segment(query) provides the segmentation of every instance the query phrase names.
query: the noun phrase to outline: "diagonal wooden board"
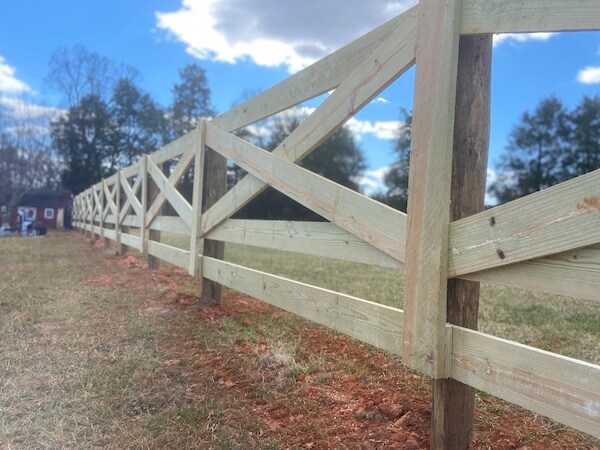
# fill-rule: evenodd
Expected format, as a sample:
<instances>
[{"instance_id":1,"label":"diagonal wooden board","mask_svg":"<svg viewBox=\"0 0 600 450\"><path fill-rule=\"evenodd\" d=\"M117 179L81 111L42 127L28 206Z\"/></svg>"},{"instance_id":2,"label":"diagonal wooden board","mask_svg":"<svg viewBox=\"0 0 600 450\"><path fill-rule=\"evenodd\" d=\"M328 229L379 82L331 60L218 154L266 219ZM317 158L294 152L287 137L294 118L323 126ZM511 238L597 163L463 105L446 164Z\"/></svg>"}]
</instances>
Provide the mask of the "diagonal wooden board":
<instances>
[{"instance_id":1,"label":"diagonal wooden board","mask_svg":"<svg viewBox=\"0 0 600 450\"><path fill-rule=\"evenodd\" d=\"M400 261L405 262L405 243L402 239L405 235L404 227L405 215L400 212L329 180L275 155L259 148L207 122L207 134L206 141L208 146L232 161L266 184L271 186L345 230Z\"/></svg>"},{"instance_id":2,"label":"diagonal wooden board","mask_svg":"<svg viewBox=\"0 0 600 450\"><path fill-rule=\"evenodd\" d=\"M396 29L382 41L379 47L357 68L348 77L323 103L316 111L312 114L274 150L272 153L294 163L305 157L336 130L340 126L392 82L414 64L416 33L416 25L413 21L407 23L405 27ZM268 186L253 176L246 176L203 215L202 226L203 232L208 232L235 213L264 190Z\"/></svg>"}]
</instances>

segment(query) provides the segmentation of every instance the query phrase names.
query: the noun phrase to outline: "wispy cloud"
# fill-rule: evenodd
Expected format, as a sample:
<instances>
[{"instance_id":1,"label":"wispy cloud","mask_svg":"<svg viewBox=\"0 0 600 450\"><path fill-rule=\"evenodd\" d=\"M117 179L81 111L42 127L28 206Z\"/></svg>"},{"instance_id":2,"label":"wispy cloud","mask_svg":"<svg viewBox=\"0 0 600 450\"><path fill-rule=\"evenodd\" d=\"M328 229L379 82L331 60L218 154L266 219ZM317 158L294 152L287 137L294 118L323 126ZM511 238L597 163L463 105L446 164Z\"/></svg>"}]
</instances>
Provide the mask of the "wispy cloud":
<instances>
[{"instance_id":1,"label":"wispy cloud","mask_svg":"<svg viewBox=\"0 0 600 450\"><path fill-rule=\"evenodd\" d=\"M384 187L384 178L387 173L390 169L390 166L386 166L373 170L369 170L365 172L363 176L358 179L357 182L362 190L366 195L370 195L377 192L382 191Z\"/></svg>"},{"instance_id":2,"label":"wispy cloud","mask_svg":"<svg viewBox=\"0 0 600 450\"><path fill-rule=\"evenodd\" d=\"M197 58L232 63L247 59L258 65L267 67L286 66L291 73L299 70L414 5L417 0L374 0L367 2L360 0L348 0L343 3L318 0L306 0L302 2L284 2L276 0L182 0L181 8L173 12L156 12L157 27L170 33L173 37L186 45L188 52Z\"/></svg>"},{"instance_id":3,"label":"wispy cloud","mask_svg":"<svg viewBox=\"0 0 600 450\"><path fill-rule=\"evenodd\" d=\"M0 93L17 94L27 93L31 92L31 88L24 82L18 79L15 75L16 69L5 61L4 57L0 56Z\"/></svg>"},{"instance_id":4,"label":"wispy cloud","mask_svg":"<svg viewBox=\"0 0 600 450\"><path fill-rule=\"evenodd\" d=\"M541 32L538 33L512 33L498 34L494 35L493 40L493 46L497 47L505 43L521 43L529 41L535 41L542 42L547 41L557 33Z\"/></svg>"},{"instance_id":5,"label":"wispy cloud","mask_svg":"<svg viewBox=\"0 0 600 450\"><path fill-rule=\"evenodd\" d=\"M17 120L26 119L33 119L46 118L53 119L65 113L65 110L60 109L37 104L32 101L26 100L22 98L10 97L0 97L0 107L3 107L8 113L10 117Z\"/></svg>"},{"instance_id":6,"label":"wispy cloud","mask_svg":"<svg viewBox=\"0 0 600 450\"><path fill-rule=\"evenodd\" d=\"M581 83L586 84L596 84L600 83L600 66L589 66L580 70L577 75L576 80Z\"/></svg>"},{"instance_id":7,"label":"wispy cloud","mask_svg":"<svg viewBox=\"0 0 600 450\"><path fill-rule=\"evenodd\" d=\"M391 121L377 121L373 122L368 120L364 121L354 118L348 120L347 125L356 137L360 139L365 135L370 134L379 139L388 140L392 140L397 139L399 129L402 123L403 122L395 120Z\"/></svg>"},{"instance_id":8,"label":"wispy cloud","mask_svg":"<svg viewBox=\"0 0 600 450\"><path fill-rule=\"evenodd\" d=\"M388 104L391 102L385 98L381 97L377 97L375 101L379 103Z\"/></svg>"}]
</instances>

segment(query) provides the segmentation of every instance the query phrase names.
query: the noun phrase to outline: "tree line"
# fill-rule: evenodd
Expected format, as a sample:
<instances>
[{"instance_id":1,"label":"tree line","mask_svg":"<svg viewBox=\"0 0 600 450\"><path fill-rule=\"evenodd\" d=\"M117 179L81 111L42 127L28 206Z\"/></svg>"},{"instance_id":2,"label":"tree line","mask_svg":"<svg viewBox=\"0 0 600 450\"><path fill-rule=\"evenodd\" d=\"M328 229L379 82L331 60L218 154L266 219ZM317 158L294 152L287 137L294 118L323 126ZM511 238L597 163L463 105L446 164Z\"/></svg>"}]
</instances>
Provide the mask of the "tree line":
<instances>
[{"instance_id":1,"label":"tree line","mask_svg":"<svg viewBox=\"0 0 600 450\"><path fill-rule=\"evenodd\" d=\"M509 133L507 147L496 165L500 174L488 185L488 192L497 203L504 203L538 191L600 168L600 96L584 96L574 108L568 109L560 99L553 95L541 100L533 112L525 111L520 120ZM374 195L376 199L403 211L407 211L410 150L412 123L412 115L406 111L402 111L403 117L394 149L395 161L384 177L385 190Z\"/></svg>"},{"instance_id":2,"label":"tree line","mask_svg":"<svg viewBox=\"0 0 600 450\"><path fill-rule=\"evenodd\" d=\"M170 104L162 106L140 87L141 74L132 67L118 64L81 46L60 48L51 57L45 85L59 96L62 110L48 118L32 107L28 115L25 102L20 115L10 115L0 101L0 204L9 205L26 189L32 187L64 187L78 193L118 170L135 162L141 155L153 152L195 128L199 119L215 117L216 112L211 103L211 94L205 70L196 64L189 64L179 71L179 79L172 86ZM600 97L584 97L574 108L568 109L555 95L542 100L533 112L525 112L509 134L506 151L497 163L500 174L488 188L489 193L502 203L539 190L600 167ZM365 157L351 131L346 127L342 127L300 163L303 167L352 189L359 190L358 181L366 169ZM384 187L372 197L405 212L407 207L412 115L403 109L398 134L393 147L394 161L383 178ZM317 215L271 188L238 213L237 217L254 218L320 220ZM275 149L305 118L293 110L236 132L240 137L269 151ZM229 185L234 185L246 172L231 164L228 170ZM191 200L191 172L184 177L179 191Z\"/></svg>"}]
</instances>

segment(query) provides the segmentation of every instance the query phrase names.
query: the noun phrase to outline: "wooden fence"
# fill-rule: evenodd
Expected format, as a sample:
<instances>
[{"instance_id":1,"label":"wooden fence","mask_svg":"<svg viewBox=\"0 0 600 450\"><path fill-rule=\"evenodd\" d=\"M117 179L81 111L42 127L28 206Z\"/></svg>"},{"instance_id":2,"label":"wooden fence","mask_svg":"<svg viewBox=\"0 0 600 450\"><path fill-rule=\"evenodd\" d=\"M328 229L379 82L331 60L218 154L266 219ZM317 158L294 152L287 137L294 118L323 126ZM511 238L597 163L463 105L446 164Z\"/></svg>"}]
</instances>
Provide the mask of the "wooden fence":
<instances>
[{"instance_id":1,"label":"wooden fence","mask_svg":"<svg viewBox=\"0 0 600 450\"><path fill-rule=\"evenodd\" d=\"M488 35L492 33L566 31L600 29L600 1L596 0L447 0L421 0L420 4L304 70L211 121L202 121L197 129L79 194L74 201L74 225L82 230L148 254L150 261L162 260L182 268L216 286L225 285L403 357L405 364L437 380L453 380L496 396L600 438L600 366L554 354L456 325L448 302L447 281L457 279L486 282L600 301L600 170L506 204L450 221L455 199L452 170L458 114L457 82L461 36ZM417 62L410 181L409 216L317 175L296 164L404 72ZM406 270L405 311L225 262L216 242L230 242L305 253ZM333 89L325 101L271 153L239 139L232 132ZM265 190L269 185L324 217L328 223L240 220L229 218ZM223 195L225 158L246 170L249 174ZM434 448L464 448L465 436L458 445L435 424L431 441ZM189 251L159 242L163 230L189 237ZM193 168L193 199L189 203L177 187ZM163 215L167 201L178 216ZM469 188L482 197L481 186ZM434 393L434 423L437 418Z\"/></svg>"}]
</instances>

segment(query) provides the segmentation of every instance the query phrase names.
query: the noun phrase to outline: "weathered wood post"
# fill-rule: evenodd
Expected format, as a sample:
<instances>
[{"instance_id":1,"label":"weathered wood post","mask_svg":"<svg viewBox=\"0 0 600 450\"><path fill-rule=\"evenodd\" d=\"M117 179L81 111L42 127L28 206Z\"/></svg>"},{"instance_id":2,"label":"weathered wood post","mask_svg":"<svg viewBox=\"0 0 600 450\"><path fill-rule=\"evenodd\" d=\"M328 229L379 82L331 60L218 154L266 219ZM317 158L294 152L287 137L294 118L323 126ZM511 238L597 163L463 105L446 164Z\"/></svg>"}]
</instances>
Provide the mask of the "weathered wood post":
<instances>
[{"instance_id":1,"label":"weathered wood post","mask_svg":"<svg viewBox=\"0 0 600 450\"><path fill-rule=\"evenodd\" d=\"M450 222L475 214L484 209L489 139L492 35L472 35L460 37L456 98L452 168ZM436 379L433 386L432 448L457 449L467 449L472 439L475 401L475 389L452 379ZM447 321L466 328L477 329L479 298L479 283L465 280L450 279L447 285Z\"/></svg>"},{"instance_id":2,"label":"weathered wood post","mask_svg":"<svg viewBox=\"0 0 600 450\"><path fill-rule=\"evenodd\" d=\"M205 151L204 195L205 197L202 203L203 213L216 203L226 192L227 172L227 160L222 156L208 147ZM212 299L220 303L222 295L222 285L203 277L202 282L202 304L208 304ZM224 242L205 239L203 255L209 257L220 259L224 259L224 250L225 246Z\"/></svg>"},{"instance_id":3,"label":"weathered wood post","mask_svg":"<svg viewBox=\"0 0 600 450\"><path fill-rule=\"evenodd\" d=\"M404 360L406 364L432 377L434 382L431 449L466 450L471 440L473 418L474 390L446 378L451 375L451 349L446 330L446 321L474 327L476 323L478 299L478 285L460 281L447 281L449 222L482 209L485 189L489 127L489 99L491 40L489 36L460 38L461 0L421 0L419 4L418 32L417 36L415 97L410 164L404 341Z\"/></svg>"}]
</instances>

